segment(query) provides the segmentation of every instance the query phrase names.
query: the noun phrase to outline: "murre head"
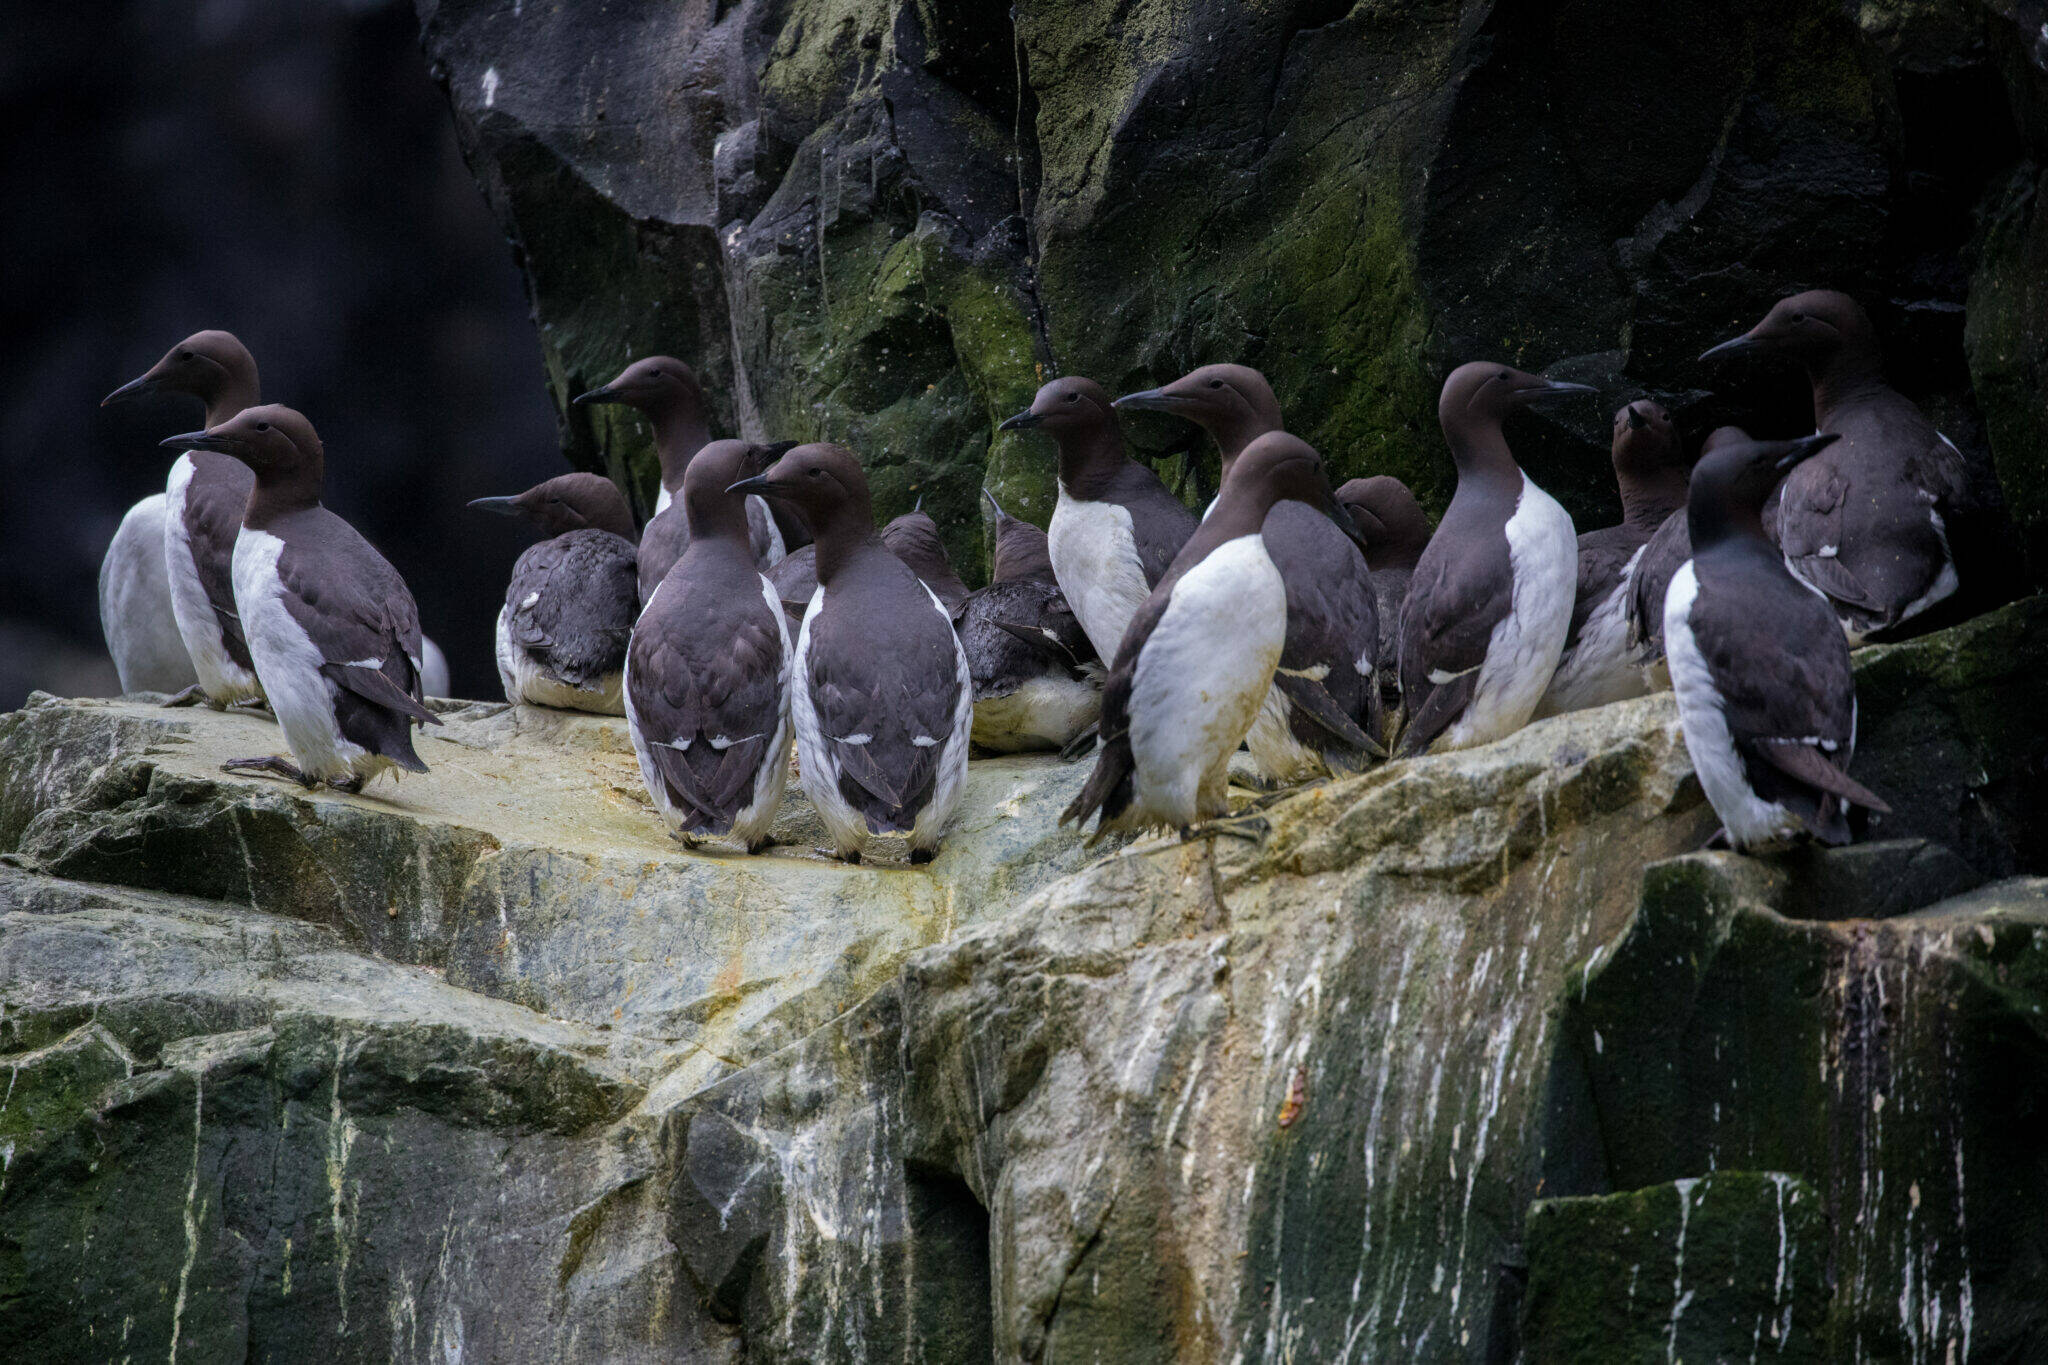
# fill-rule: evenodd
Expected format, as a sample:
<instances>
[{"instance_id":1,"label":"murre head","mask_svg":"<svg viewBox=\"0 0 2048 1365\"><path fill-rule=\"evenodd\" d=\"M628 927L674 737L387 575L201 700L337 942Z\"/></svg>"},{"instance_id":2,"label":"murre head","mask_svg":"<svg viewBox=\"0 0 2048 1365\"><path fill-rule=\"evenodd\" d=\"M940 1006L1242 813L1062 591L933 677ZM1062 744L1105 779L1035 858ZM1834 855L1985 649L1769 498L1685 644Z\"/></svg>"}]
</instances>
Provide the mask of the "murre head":
<instances>
[{"instance_id":1,"label":"murre head","mask_svg":"<svg viewBox=\"0 0 2048 1365\"><path fill-rule=\"evenodd\" d=\"M1364 537L1368 567L1375 572L1415 567L1433 532L1426 514L1405 484L1391 476L1381 475L1351 480L1335 491L1338 502L1345 507Z\"/></svg>"},{"instance_id":2,"label":"murre head","mask_svg":"<svg viewBox=\"0 0 2048 1365\"><path fill-rule=\"evenodd\" d=\"M614 379L607 384L579 395L573 401L578 405L625 404L653 414L654 410L680 406L702 407L702 390L694 371L684 362L668 356L651 356L632 362Z\"/></svg>"},{"instance_id":3,"label":"murre head","mask_svg":"<svg viewBox=\"0 0 2048 1365\"><path fill-rule=\"evenodd\" d=\"M550 538L585 528L611 532L630 542L637 538L626 501L612 480L590 472L575 472L551 478L517 495L475 499L468 504L471 508L521 518Z\"/></svg>"},{"instance_id":4,"label":"murre head","mask_svg":"<svg viewBox=\"0 0 2048 1365\"><path fill-rule=\"evenodd\" d=\"M1054 576L1049 555L1049 541L1045 531L1008 513L996 499L992 491L984 489L984 496L994 513L994 544L990 560L990 583L1038 579L1052 581Z\"/></svg>"},{"instance_id":5,"label":"murre head","mask_svg":"<svg viewBox=\"0 0 2048 1365\"><path fill-rule=\"evenodd\" d=\"M1612 464L1621 477L1652 477L1674 466L1683 467L1682 446L1675 426L1663 406L1646 399L1638 399L1622 407L1615 415L1611 452Z\"/></svg>"},{"instance_id":6,"label":"murre head","mask_svg":"<svg viewBox=\"0 0 2048 1365\"><path fill-rule=\"evenodd\" d=\"M1485 424L1497 425L1518 409L1566 396L1596 392L1590 385L1553 380L1544 376L1526 373L1500 363L1472 362L1456 368L1446 380L1440 395L1439 417L1447 432L1455 425Z\"/></svg>"},{"instance_id":7,"label":"murre head","mask_svg":"<svg viewBox=\"0 0 2048 1365\"><path fill-rule=\"evenodd\" d=\"M681 497L692 540L716 538L729 539L751 554L744 492L731 491L734 484L760 475L793 446L789 444L767 445L729 439L710 442L695 454L686 473Z\"/></svg>"},{"instance_id":8,"label":"murre head","mask_svg":"<svg viewBox=\"0 0 2048 1365\"><path fill-rule=\"evenodd\" d=\"M1071 438L1114 427L1111 399L1100 385L1084 377L1070 376L1051 381L1039 388L1031 407L999 424L998 431L1035 429L1043 431L1064 445Z\"/></svg>"},{"instance_id":9,"label":"murre head","mask_svg":"<svg viewBox=\"0 0 2048 1365\"><path fill-rule=\"evenodd\" d=\"M1115 400L1116 409L1166 411L1198 423L1214 437L1226 463L1234 459L1250 442L1262 434L1284 428L1279 405L1268 381L1259 371L1239 364L1205 365L1165 386L1129 394Z\"/></svg>"},{"instance_id":10,"label":"murre head","mask_svg":"<svg viewBox=\"0 0 2048 1365\"><path fill-rule=\"evenodd\" d=\"M1209 519L1237 534L1260 529L1273 504L1285 500L1299 501L1321 512L1365 553L1366 541L1347 510L1335 500L1321 456L1303 440L1285 432L1271 432L1257 438L1243 450L1226 475ZM1234 522L1249 522L1240 528Z\"/></svg>"},{"instance_id":11,"label":"murre head","mask_svg":"<svg viewBox=\"0 0 2048 1365\"><path fill-rule=\"evenodd\" d=\"M842 543L874 536L871 496L862 466L851 450L835 444L819 442L797 446L787 451L761 474L730 484L730 491L755 494L795 510L819 543L821 556L828 538Z\"/></svg>"},{"instance_id":12,"label":"murre head","mask_svg":"<svg viewBox=\"0 0 2048 1365\"><path fill-rule=\"evenodd\" d=\"M160 444L171 449L215 451L237 459L254 471L258 484L256 496L272 511L318 503L324 476L324 452L314 427L302 414L281 405L266 405L245 409L223 423L205 430L169 437ZM256 501L251 504L252 524L257 514Z\"/></svg>"},{"instance_id":13,"label":"murre head","mask_svg":"<svg viewBox=\"0 0 2048 1365\"><path fill-rule=\"evenodd\" d=\"M257 368L253 356L232 332L209 330L193 334L173 347L146 373L114 390L102 402L102 406L154 393L186 393L198 398L208 407L209 420L223 421L256 402L259 391Z\"/></svg>"},{"instance_id":14,"label":"murre head","mask_svg":"<svg viewBox=\"0 0 2048 1365\"><path fill-rule=\"evenodd\" d=\"M1768 549L1760 514L1775 487L1791 470L1838 439L1837 433L1819 433L1787 441L1757 441L1737 436L1710 442L1692 471L1688 507L1689 528L1695 553L1733 536L1747 534Z\"/></svg>"},{"instance_id":15,"label":"murre head","mask_svg":"<svg viewBox=\"0 0 2048 1365\"><path fill-rule=\"evenodd\" d=\"M1875 367L1879 360L1875 332L1864 309L1848 295L1834 290L1813 290L1782 299L1748 332L1712 347L1699 358L1703 361L1739 355L1777 355L1799 362L1814 376L1843 363Z\"/></svg>"}]
</instances>

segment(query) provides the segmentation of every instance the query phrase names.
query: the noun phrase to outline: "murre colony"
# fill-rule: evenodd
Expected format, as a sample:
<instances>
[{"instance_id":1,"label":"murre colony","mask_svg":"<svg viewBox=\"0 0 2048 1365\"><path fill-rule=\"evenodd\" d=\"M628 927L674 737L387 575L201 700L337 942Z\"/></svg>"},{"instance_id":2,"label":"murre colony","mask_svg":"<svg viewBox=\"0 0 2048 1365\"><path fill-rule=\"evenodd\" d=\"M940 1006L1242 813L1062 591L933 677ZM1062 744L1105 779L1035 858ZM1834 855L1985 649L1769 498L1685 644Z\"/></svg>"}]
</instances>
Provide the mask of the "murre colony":
<instances>
[{"instance_id":1,"label":"murre colony","mask_svg":"<svg viewBox=\"0 0 2048 1365\"><path fill-rule=\"evenodd\" d=\"M1406 485L1288 433L1280 397L1257 369L1217 363L1119 399L1083 376L1056 377L998 431L1049 444L1057 495L1043 531L987 495L993 573L972 592L949 559L945 529L919 506L880 526L863 456L843 445L712 438L709 397L687 363L645 356L575 402L633 408L651 424L661 486L650 505L597 473L573 473L471 506L521 517L543 535L513 566L494 630L503 691L512 703L624 715L653 811L690 848L721 838L752 854L767 847L793 766L838 858L857 863L900 836L913 863L937 857L965 785L970 754L1054 749L1095 764L1063 818L1109 830L1231 833L1231 782L1283 787L1440 750L1489 744L1542 717L1672 687L1689 753L1734 848L1849 840L1886 802L1850 776L1856 713L1849 649L1933 616L1964 587L1950 539L1969 502L1963 458L1912 402L1884 383L1874 324L1846 294L1816 290L1779 301L1755 327L1700 357L1778 356L1807 372L1815 434L1770 441L1724 426L1696 444L1662 405L1635 395L1614 412L1610 450L1621 521L1582 531L1519 461L1508 431L1523 409L1592 394L1590 387L1488 361L1460 365L1443 381L1438 413L1455 487L1436 528ZM353 792L384 771L423 771L413 727L433 724L434 652L398 572L322 502L325 451L306 416L260 402L255 359L229 332L200 331L105 401L183 393L205 405L205 427L163 442L180 453L162 493L135 505L112 540L100 578L103 624L124 688L274 715L285 751L228 765ZM1216 446L1222 491L1199 513L1130 452L1120 422L1132 410L1166 413L1198 426ZM1326 455L1361 476L1334 488Z\"/></svg>"}]
</instances>

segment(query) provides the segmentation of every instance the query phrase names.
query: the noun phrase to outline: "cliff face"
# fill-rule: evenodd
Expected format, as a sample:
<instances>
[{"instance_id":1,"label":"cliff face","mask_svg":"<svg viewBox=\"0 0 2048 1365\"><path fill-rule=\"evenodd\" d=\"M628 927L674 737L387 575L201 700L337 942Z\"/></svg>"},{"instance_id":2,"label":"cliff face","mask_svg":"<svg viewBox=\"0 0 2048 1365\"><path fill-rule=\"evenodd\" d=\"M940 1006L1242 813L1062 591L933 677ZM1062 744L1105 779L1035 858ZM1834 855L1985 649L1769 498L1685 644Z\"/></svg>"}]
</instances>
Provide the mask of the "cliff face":
<instances>
[{"instance_id":1,"label":"cliff face","mask_svg":"<svg viewBox=\"0 0 2048 1365\"><path fill-rule=\"evenodd\" d=\"M1803 1360L2031 1358L2048 1347L2040 1237L2048 1202L2031 1133L2047 1080L2048 892L2043 885L2048 611L2037 598L1946 633L1860 655L1865 778L1899 805L1872 845L1770 863L1691 851L1712 827L1664 697L1541 722L1498 746L1399 764L1272 802L1259 839L1152 840L1091 855L1050 821L1084 770L1041 759L976 762L958 833L930 868L844 867L809 854L813 817L795 800L770 856L685 855L645 809L616 722L472 705L422 743L433 772L366 800L219 775L217 761L271 741L260 719L48 698L0 720L0 1153L0 1338L46 1361L177 1352L182 1359L1211 1360L1745 1359L1754 1341Z\"/></svg>"},{"instance_id":2,"label":"cliff face","mask_svg":"<svg viewBox=\"0 0 2048 1365\"><path fill-rule=\"evenodd\" d=\"M976 491L985 479L1024 515L1049 511L1050 457L1036 441L992 431L1053 373L1087 373L1121 393L1221 359L1265 369L1290 421L1343 475L1394 472L1439 507L1450 486L1433 412L1440 377L1459 361L1490 356L1598 385L1603 400L1528 423L1515 442L1535 478L1593 525L1614 511L1606 419L1623 398L1654 395L1700 430L1735 419L1768 434L1810 430L1802 386L1782 372L1711 372L1693 359L1793 289L1831 284L1870 302L1896 379L1987 472L1993 456L2038 551L2042 532L2040 387L2048 354L2037 187L2048 143L2040 6L2030 0L1906 0L1537 4L1042 0L1006 7L955 0L800 0L582 5L419 0L426 54L449 93L468 154L523 264L558 405L640 353L671 350L707 373L727 428L775 438L845 440L869 459L885 516L922 493L967 563L981 555ZM578 462L652 480L644 433L616 410L563 409L565 442ZM1162 456L1188 433L1167 418L1140 417L1133 433Z\"/></svg>"}]
</instances>

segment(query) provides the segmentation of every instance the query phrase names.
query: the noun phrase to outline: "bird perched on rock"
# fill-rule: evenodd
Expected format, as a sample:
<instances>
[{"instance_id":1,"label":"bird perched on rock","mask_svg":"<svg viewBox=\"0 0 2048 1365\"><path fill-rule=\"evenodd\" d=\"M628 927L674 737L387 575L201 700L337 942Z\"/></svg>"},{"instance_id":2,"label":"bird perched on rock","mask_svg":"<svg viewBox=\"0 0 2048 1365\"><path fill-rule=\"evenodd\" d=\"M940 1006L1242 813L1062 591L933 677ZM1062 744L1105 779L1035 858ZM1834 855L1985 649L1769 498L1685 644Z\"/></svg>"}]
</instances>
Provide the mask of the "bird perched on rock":
<instances>
[{"instance_id":1,"label":"bird perched on rock","mask_svg":"<svg viewBox=\"0 0 2048 1365\"><path fill-rule=\"evenodd\" d=\"M1749 352L1787 357L1804 366L1812 386L1816 430L1843 438L1819 455L1800 464L1782 486L1776 529L1779 546L1792 573L1830 598L1852 642L1899 625L1954 594L1959 582L1949 539L1949 523L1967 496L1967 471L1961 455L1913 403L1884 382L1878 337L1862 307L1844 293L1818 289L1783 299L1749 332L1709 349L1701 360Z\"/></svg>"},{"instance_id":2,"label":"bird perched on rock","mask_svg":"<svg viewBox=\"0 0 2048 1365\"><path fill-rule=\"evenodd\" d=\"M1266 549L1262 531L1275 504L1288 499L1308 503L1355 535L1349 516L1333 499L1319 456L1302 441L1278 431L1256 439L1233 464L1210 513L1133 618L1120 648L1104 694L1101 723L1102 747L1086 785L1061 816L1063 822L1081 822L1099 811L1096 837L1111 829L1165 827L1191 834L1195 821L1226 815L1228 760L1250 729L1279 664L1285 637L1286 586Z\"/></svg>"},{"instance_id":3,"label":"bird perched on rock","mask_svg":"<svg viewBox=\"0 0 2048 1365\"><path fill-rule=\"evenodd\" d=\"M1153 472L1127 455L1107 393L1090 379L1069 376L1042 385L1030 408L1000 423L999 431L1041 430L1055 441L1058 451L1058 496L1048 529L1049 551L1057 582L1099 657L1112 658L1132 615L1160 581L1197 524L1197 518L1168 491Z\"/></svg>"},{"instance_id":4,"label":"bird perched on rock","mask_svg":"<svg viewBox=\"0 0 2048 1365\"><path fill-rule=\"evenodd\" d=\"M1889 807L1846 774L1855 742L1856 702L1848 648L1827 600L1793 578L1762 530L1762 509L1774 483L1839 440L1832 432L1789 441L1725 443L1702 456L1692 475L1687 517L1694 555L1675 573L1665 603L1664 640L1685 743L1708 800L1723 822L1723 835L1737 849L1765 849L1806 833L1830 845L1849 842L1848 806L1884 813Z\"/></svg>"},{"instance_id":5,"label":"bird perched on rock","mask_svg":"<svg viewBox=\"0 0 2048 1365\"><path fill-rule=\"evenodd\" d=\"M661 475L655 511L639 536L640 556L638 567L639 601L643 606L688 543L687 521L675 500L681 492L689 462L711 440L703 391L694 371L686 363L669 356L651 356L632 362L610 383L577 396L573 402L584 405L621 404L642 411L652 425ZM749 506L750 543L758 563L765 568L784 556L782 531L769 508L757 500Z\"/></svg>"},{"instance_id":6,"label":"bird perched on rock","mask_svg":"<svg viewBox=\"0 0 2048 1365\"><path fill-rule=\"evenodd\" d=\"M1400 616L1416 566L1433 532L1425 512L1406 485L1392 476L1380 475L1351 480L1337 489L1336 495L1362 534L1376 600L1379 637L1378 670L1383 710L1400 704L1398 657Z\"/></svg>"},{"instance_id":7,"label":"bird perched on rock","mask_svg":"<svg viewBox=\"0 0 2048 1365\"><path fill-rule=\"evenodd\" d=\"M630 511L615 484L597 473L575 472L550 479L518 495L472 500L470 507L522 519L549 537L523 552L514 565L496 626L495 654L507 701L612 715L623 715L622 678L628 639L637 612L636 555Z\"/></svg>"},{"instance_id":8,"label":"bird perched on rock","mask_svg":"<svg viewBox=\"0 0 2048 1365\"><path fill-rule=\"evenodd\" d=\"M445 655L433 639L422 636L421 686L423 695L429 697L448 697L451 689L449 668Z\"/></svg>"},{"instance_id":9,"label":"bird perched on rock","mask_svg":"<svg viewBox=\"0 0 2048 1365\"><path fill-rule=\"evenodd\" d=\"M1348 520L1340 527L1308 505L1283 500L1266 521L1262 541L1287 586L1287 636L1273 688L1247 738L1247 747L1269 781L1288 783L1361 767L1369 756L1385 756L1377 738L1384 725L1377 673L1380 663L1378 607L1369 569ZM1282 429L1279 404L1263 374L1243 365L1221 364L1201 367L1166 386L1124 396L1115 406L1170 412L1201 425L1217 443L1224 476L1251 441Z\"/></svg>"},{"instance_id":10,"label":"bird perched on rock","mask_svg":"<svg viewBox=\"0 0 2048 1365\"><path fill-rule=\"evenodd\" d=\"M1663 605L1671 580L1692 554L1687 519L1682 510L1666 518L1648 540L1629 582L1626 602L1628 646L1648 692L1669 689L1663 635ZM1711 432L1701 446L1700 458L1730 443L1748 443L1752 438L1741 428L1726 425ZM1767 508L1765 521L1767 535L1775 518L1773 511Z\"/></svg>"},{"instance_id":11,"label":"bird perched on rock","mask_svg":"<svg viewBox=\"0 0 2048 1365\"><path fill-rule=\"evenodd\" d=\"M201 700L216 708L262 699L263 694L234 605L231 560L255 479L239 461L201 448L183 453L170 470L156 541L148 541L146 500L131 510L102 570L103 610L108 586L129 606L107 627L119 670L122 655L136 652L127 641L160 636L163 611L175 628L193 685L171 700L178 705ZM152 369L106 396L103 405L155 393L183 393L202 400L207 428L222 425L239 412L260 402L257 365L246 347L230 332L201 331L176 344ZM164 680L182 671L159 663L152 675ZM138 539L127 539L128 518L135 518ZM143 585L162 583L163 595ZM146 616L149 623L137 632L136 623Z\"/></svg>"},{"instance_id":12,"label":"bird perched on rock","mask_svg":"<svg viewBox=\"0 0 2048 1365\"><path fill-rule=\"evenodd\" d=\"M1398 752L1417 755L1435 744L1447 749L1470 747L1504 737L1526 725L1553 675L1569 627L1577 573L1577 545L1570 516L1519 469L1501 427L1507 415L1529 404L1592 389L1484 362L1463 365L1449 376L1440 395L1439 418L1457 469L1457 490L1417 567L1403 611L1400 662L1405 723Z\"/></svg>"},{"instance_id":13,"label":"bird perched on rock","mask_svg":"<svg viewBox=\"0 0 2048 1365\"><path fill-rule=\"evenodd\" d=\"M731 485L762 472L769 449L736 441L717 441L703 447L686 472L680 505L688 521L688 543L634 626L625 668L625 711L643 780L661 817L689 844L706 835L733 837L751 854L765 846L786 783L792 647L780 603L754 560L744 494L729 491Z\"/></svg>"},{"instance_id":14,"label":"bird perched on rock","mask_svg":"<svg viewBox=\"0 0 2048 1365\"><path fill-rule=\"evenodd\" d=\"M420 683L422 639L414 599L397 571L345 521L320 505L325 466L322 446L310 421L289 408L273 405L246 409L218 427L168 438L165 447L229 454L255 471L255 483L232 559L235 602L255 668L291 753L291 760L278 756L232 760L222 765L227 771L267 771L312 787L322 783L351 793L385 770L427 771L412 747L411 725L440 723L424 704Z\"/></svg>"},{"instance_id":15,"label":"bird perched on rock","mask_svg":"<svg viewBox=\"0 0 2048 1365\"><path fill-rule=\"evenodd\" d=\"M821 443L796 446L760 475L732 484L734 491L759 494L798 511L815 543L818 580L795 647L791 710L805 790L830 832L838 858L859 862L872 835L908 833L912 862L933 858L964 786L972 715L972 690L967 660L946 608L901 560L884 546L874 527L870 490L858 459L842 446Z\"/></svg>"},{"instance_id":16,"label":"bird perched on rock","mask_svg":"<svg viewBox=\"0 0 2048 1365\"><path fill-rule=\"evenodd\" d=\"M1057 584L1051 565L1047 536L1041 529L1007 514L991 493L983 493L994 512L995 543L990 583L968 596L959 617L959 633L967 657L974 694L973 743L998 752L1062 748L1096 722L1100 709L1101 664Z\"/></svg>"},{"instance_id":17,"label":"bird perched on rock","mask_svg":"<svg viewBox=\"0 0 2048 1365\"><path fill-rule=\"evenodd\" d=\"M1537 710L1538 716L1564 713L1644 694L1648 690L1637 655L1629 640L1629 609L1634 577L1658 528L1685 507L1688 472L1679 435L1662 406L1638 399L1616 413L1611 454L1623 508L1623 523L1578 535L1578 573L1572 617L1558 666Z\"/></svg>"}]
</instances>

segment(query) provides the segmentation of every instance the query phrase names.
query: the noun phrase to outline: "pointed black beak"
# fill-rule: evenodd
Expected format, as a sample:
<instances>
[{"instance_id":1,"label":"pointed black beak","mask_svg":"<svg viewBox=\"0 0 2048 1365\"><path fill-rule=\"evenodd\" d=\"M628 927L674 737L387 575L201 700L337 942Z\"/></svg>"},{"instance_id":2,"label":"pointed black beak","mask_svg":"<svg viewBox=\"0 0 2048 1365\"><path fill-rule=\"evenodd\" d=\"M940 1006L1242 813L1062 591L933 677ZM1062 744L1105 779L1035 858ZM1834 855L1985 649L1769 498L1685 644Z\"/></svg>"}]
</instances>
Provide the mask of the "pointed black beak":
<instances>
[{"instance_id":1,"label":"pointed black beak","mask_svg":"<svg viewBox=\"0 0 2048 1365\"><path fill-rule=\"evenodd\" d=\"M160 447L183 450L204 450L232 454L235 443L232 438L212 435L203 430L173 436L160 441Z\"/></svg>"},{"instance_id":2,"label":"pointed black beak","mask_svg":"<svg viewBox=\"0 0 2048 1365\"><path fill-rule=\"evenodd\" d=\"M1597 393L1596 389L1591 385L1546 379L1541 386L1534 386L1516 391L1516 396L1525 402L1545 402L1565 396Z\"/></svg>"},{"instance_id":3,"label":"pointed black beak","mask_svg":"<svg viewBox=\"0 0 2048 1365\"><path fill-rule=\"evenodd\" d=\"M771 481L765 473L733 483L726 488L727 493L755 494L765 497L774 497L784 491L780 485Z\"/></svg>"},{"instance_id":4,"label":"pointed black beak","mask_svg":"<svg viewBox=\"0 0 2048 1365\"><path fill-rule=\"evenodd\" d=\"M572 405L593 405L620 402L624 401L608 384L573 397Z\"/></svg>"},{"instance_id":5,"label":"pointed black beak","mask_svg":"<svg viewBox=\"0 0 2048 1365\"><path fill-rule=\"evenodd\" d=\"M467 507L500 515L516 517L522 515L516 496L499 496L475 499L468 502Z\"/></svg>"},{"instance_id":6,"label":"pointed black beak","mask_svg":"<svg viewBox=\"0 0 2048 1365\"><path fill-rule=\"evenodd\" d=\"M1839 433L1826 432L1800 438L1790 443L1791 449L1777 461L1776 468L1781 473L1787 472L1819 452L1839 439Z\"/></svg>"},{"instance_id":7,"label":"pointed black beak","mask_svg":"<svg viewBox=\"0 0 2048 1365\"><path fill-rule=\"evenodd\" d=\"M1155 388L1125 395L1114 400L1112 406L1118 409L1168 411L1173 411L1186 401L1183 395L1172 394L1161 388Z\"/></svg>"},{"instance_id":8,"label":"pointed black beak","mask_svg":"<svg viewBox=\"0 0 2048 1365\"><path fill-rule=\"evenodd\" d=\"M914 502L912 513L917 514L921 513L922 509L922 493L920 493Z\"/></svg>"},{"instance_id":9,"label":"pointed black beak","mask_svg":"<svg viewBox=\"0 0 2048 1365\"><path fill-rule=\"evenodd\" d=\"M1318 509L1340 529L1357 547L1362 557L1370 554L1365 536L1345 505L1338 502L1333 493L1326 495Z\"/></svg>"},{"instance_id":10,"label":"pointed black beak","mask_svg":"<svg viewBox=\"0 0 2048 1365\"><path fill-rule=\"evenodd\" d=\"M1640 430L1648 425L1647 419L1641 415L1634 405L1630 404L1625 410L1627 426L1632 430Z\"/></svg>"},{"instance_id":11,"label":"pointed black beak","mask_svg":"<svg viewBox=\"0 0 2048 1365\"><path fill-rule=\"evenodd\" d=\"M153 393L160 390L162 381L158 378L145 374L121 386L106 396L101 403L102 407L121 401Z\"/></svg>"},{"instance_id":12,"label":"pointed black beak","mask_svg":"<svg viewBox=\"0 0 2048 1365\"><path fill-rule=\"evenodd\" d=\"M1747 333L1714 346L1701 354L1698 359L1702 362L1752 353L1762 349L1762 344Z\"/></svg>"},{"instance_id":13,"label":"pointed black beak","mask_svg":"<svg viewBox=\"0 0 2048 1365\"><path fill-rule=\"evenodd\" d=\"M1014 415L998 425L998 432L1032 429L1038 426L1044 421L1042 416L1028 409Z\"/></svg>"},{"instance_id":14,"label":"pointed black beak","mask_svg":"<svg viewBox=\"0 0 2048 1365\"><path fill-rule=\"evenodd\" d=\"M985 487L982 491L985 498L999 520L1006 518L1006 514L994 496L992 491Z\"/></svg>"}]
</instances>

